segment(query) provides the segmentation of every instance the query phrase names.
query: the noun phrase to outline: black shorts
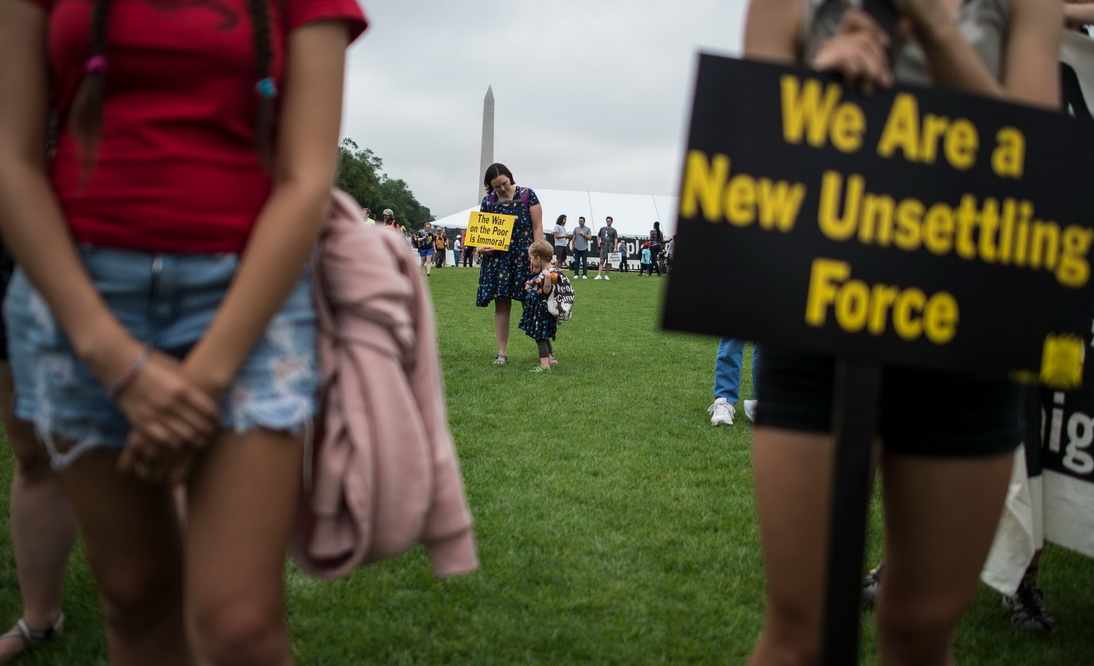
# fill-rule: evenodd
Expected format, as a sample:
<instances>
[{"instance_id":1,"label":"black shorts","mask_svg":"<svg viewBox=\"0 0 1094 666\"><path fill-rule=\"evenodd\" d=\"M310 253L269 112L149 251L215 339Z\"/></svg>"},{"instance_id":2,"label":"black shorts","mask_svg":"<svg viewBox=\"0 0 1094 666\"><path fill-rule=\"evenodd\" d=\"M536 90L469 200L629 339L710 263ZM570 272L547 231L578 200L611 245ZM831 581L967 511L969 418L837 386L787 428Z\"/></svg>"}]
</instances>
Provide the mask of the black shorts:
<instances>
[{"instance_id":1,"label":"black shorts","mask_svg":"<svg viewBox=\"0 0 1094 666\"><path fill-rule=\"evenodd\" d=\"M567 258L569 247L564 245L554 245L554 255L559 261L564 262Z\"/></svg>"},{"instance_id":2,"label":"black shorts","mask_svg":"<svg viewBox=\"0 0 1094 666\"><path fill-rule=\"evenodd\" d=\"M884 368L881 374L878 413L878 431L887 451L904 454L951 457L974 457L995 455L1011 451L1022 442L1024 431L1024 388L1007 382L971 379L937 371L892 366ZM757 425L812 432L831 433L835 363L832 357L782 352L765 345L759 367Z\"/></svg>"}]
</instances>

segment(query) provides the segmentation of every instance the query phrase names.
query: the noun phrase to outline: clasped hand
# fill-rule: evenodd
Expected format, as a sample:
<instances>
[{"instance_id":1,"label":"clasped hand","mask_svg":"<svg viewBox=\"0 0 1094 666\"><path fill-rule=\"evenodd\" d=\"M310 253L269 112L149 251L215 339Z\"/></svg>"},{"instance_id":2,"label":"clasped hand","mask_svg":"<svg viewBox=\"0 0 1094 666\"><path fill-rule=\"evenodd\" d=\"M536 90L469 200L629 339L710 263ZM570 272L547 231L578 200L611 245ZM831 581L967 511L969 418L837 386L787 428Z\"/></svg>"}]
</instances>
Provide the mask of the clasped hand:
<instances>
[{"instance_id":1,"label":"clasped hand","mask_svg":"<svg viewBox=\"0 0 1094 666\"><path fill-rule=\"evenodd\" d=\"M217 431L219 422L219 409L215 400L185 373L179 361L161 352L153 351L147 363L131 383L117 397L117 404L129 422L131 430L118 461L118 470L124 473L133 473L144 480L157 483L177 483L183 480L188 472L194 452L208 444Z\"/></svg>"}]
</instances>

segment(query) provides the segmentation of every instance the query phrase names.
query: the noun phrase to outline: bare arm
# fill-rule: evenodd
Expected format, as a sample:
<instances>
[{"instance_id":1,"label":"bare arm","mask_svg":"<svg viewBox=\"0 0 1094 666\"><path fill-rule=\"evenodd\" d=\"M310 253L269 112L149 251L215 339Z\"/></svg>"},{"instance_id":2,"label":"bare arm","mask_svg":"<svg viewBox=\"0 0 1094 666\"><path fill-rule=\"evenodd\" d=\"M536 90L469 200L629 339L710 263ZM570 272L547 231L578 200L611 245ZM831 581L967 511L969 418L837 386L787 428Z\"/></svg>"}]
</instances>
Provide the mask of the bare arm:
<instances>
[{"instance_id":1,"label":"bare arm","mask_svg":"<svg viewBox=\"0 0 1094 666\"><path fill-rule=\"evenodd\" d=\"M530 215L532 224L533 242L538 241L543 239L542 214L542 208L540 204L535 204L529 208Z\"/></svg>"},{"instance_id":2,"label":"bare arm","mask_svg":"<svg viewBox=\"0 0 1094 666\"><path fill-rule=\"evenodd\" d=\"M48 114L48 64L45 59L46 15L36 6L16 0L0 0L0 88L5 92L0 98L0 201L4 238L24 271L49 304L54 315L68 334L77 353L107 385L124 375L127 363L139 352L140 344L129 336L111 314L94 288L76 252L73 240L47 177L45 151Z\"/></svg>"},{"instance_id":3,"label":"bare arm","mask_svg":"<svg viewBox=\"0 0 1094 666\"><path fill-rule=\"evenodd\" d=\"M744 54L748 59L768 60L790 64L796 64L800 58L798 39L802 29L802 0L752 0L748 10L744 40Z\"/></svg>"},{"instance_id":4,"label":"bare arm","mask_svg":"<svg viewBox=\"0 0 1094 666\"><path fill-rule=\"evenodd\" d=\"M1057 63L1063 15L1061 0L1013 0L1003 65L1004 77L1001 82L995 78L969 43L959 32L950 3L938 0L897 0L896 5L909 19L929 61L933 79L941 87L1005 98L1036 106L1056 108L1059 102Z\"/></svg>"},{"instance_id":5,"label":"bare arm","mask_svg":"<svg viewBox=\"0 0 1094 666\"><path fill-rule=\"evenodd\" d=\"M183 363L187 373L212 395L219 395L231 381L238 368L298 280L324 222L336 165L347 32L343 23L333 21L308 24L289 35L273 189L253 229L236 276L208 330Z\"/></svg>"},{"instance_id":6,"label":"bare arm","mask_svg":"<svg viewBox=\"0 0 1094 666\"><path fill-rule=\"evenodd\" d=\"M1090 24L1094 24L1094 4L1089 0L1065 0L1066 3L1063 8L1065 21L1069 27L1079 27Z\"/></svg>"},{"instance_id":7,"label":"bare arm","mask_svg":"<svg viewBox=\"0 0 1094 666\"><path fill-rule=\"evenodd\" d=\"M46 173L45 146L49 88L46 55L46 15L40 8L19 0L0 0L0 90L4 91L0 98L0 225L12 253L63 328L76 353L106 387L116 386L140 352L141 344L126 331L108 309L83 266ZM175 361L157 352L118 399L119 406L135 430L155 443L173 446L201 441L216 428L217 404L183 376Z\"/></svg>"}]
</instances>

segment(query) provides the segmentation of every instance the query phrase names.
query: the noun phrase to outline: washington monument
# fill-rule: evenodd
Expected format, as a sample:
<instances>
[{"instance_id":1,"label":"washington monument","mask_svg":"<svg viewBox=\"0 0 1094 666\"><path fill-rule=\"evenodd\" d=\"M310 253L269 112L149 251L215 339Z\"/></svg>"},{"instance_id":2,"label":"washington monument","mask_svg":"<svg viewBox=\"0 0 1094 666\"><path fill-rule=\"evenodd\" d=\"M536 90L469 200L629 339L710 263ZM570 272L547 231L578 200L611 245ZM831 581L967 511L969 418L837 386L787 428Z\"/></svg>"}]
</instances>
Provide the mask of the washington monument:
<instances>
[{"instance_id":1,"label":"washington monument","mask_svg":"<svg viewBox=\"0 0 1094 666\"><path fill-rule=\"evenodd\" d=\"M494 100L492 88L488 86L488 90L484 98L480 166L476 179L476 198L472 201L479 202L484 195L482 179L488 167L494 163Z\"/></svg>"}]
</instances>

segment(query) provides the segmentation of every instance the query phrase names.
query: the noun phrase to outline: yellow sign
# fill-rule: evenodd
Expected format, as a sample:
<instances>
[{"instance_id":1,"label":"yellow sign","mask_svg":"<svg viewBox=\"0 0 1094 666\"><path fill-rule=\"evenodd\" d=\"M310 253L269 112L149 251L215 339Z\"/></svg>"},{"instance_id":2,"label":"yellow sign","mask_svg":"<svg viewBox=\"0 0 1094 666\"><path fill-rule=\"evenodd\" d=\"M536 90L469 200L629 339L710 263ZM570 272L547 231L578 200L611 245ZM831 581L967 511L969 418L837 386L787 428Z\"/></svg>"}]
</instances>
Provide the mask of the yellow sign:
<instances>
[{"instance_id":1,"label":"yellow sign","mask_svg":"<svg viewBox=\"0 0 1094 666\"><path fill-rule=\"evenodd\" d=\"M465 246L487 247L502 251L507 251L511 241L516 216L472 211L469 220L464 240Z\"/></svg>"}]
</instances>

